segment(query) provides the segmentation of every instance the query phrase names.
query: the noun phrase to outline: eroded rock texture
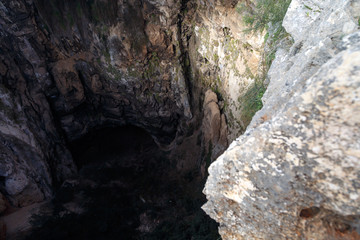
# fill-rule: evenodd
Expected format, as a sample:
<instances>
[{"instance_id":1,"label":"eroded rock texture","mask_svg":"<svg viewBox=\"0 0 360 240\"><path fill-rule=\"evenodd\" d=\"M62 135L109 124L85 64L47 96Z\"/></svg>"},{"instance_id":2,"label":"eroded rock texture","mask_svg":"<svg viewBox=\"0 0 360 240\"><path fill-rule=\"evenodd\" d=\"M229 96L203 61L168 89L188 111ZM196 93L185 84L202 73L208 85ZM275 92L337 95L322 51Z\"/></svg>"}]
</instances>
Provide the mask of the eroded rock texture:
<instances>
[{"instance_id":1,"label":"eroded rock texture","mask_svg":"<svg viewBox=\"0 0 360 240\"><path fill-rule=\"evenodd\" d=\"M92 129L130 124L146 129L160 145L169 146L178 135L183 135L188 121L193 117L190 108L188 89L180 57L182 53L178 39L181 34L178 25L181 3L176 1L166 1L161 3L154 1L34 1L15 0L0 2L0 47L1 51L0 64L0 117L0 146L1 152L0 173L1 191L17 206L24 206L51 196L51 188L77 173L66 143L79 138Z\"/></svg>"},{"instance_id":2,"label":"eroded rock texture","mask_svg":"<svg viewBox=\"0 0 360 240\"><path fill-rule=\"evenodd\" d=\"M242 98L255 82L256 77L262 74L262 55L263 35L257 33L249 34L244 31L247 27L243 23L242 16L237 11L237 4L244 1L230 0L215 0L211 1L198 1L194 19L195 23L192 23L194 29L194 33L189 45L190 60L194 77L218 94L220 110L224 113L229 123L228 141L232 141L242 133L250 122L252 116L246 116Z\"/></svg>"},{"instance_id":3,"label":"eroded rock texture","mask_svg":"<svg viewBox=\"0 0 360 240\"><path fill-rule=\"evenodd\" d=\"M255 74L259 60L259 48L262 40L259 36L247 37L241 30L241 17L235 11L236 1L230 0L202 1L198 0L182 1L167 0L163 1L143 0L77 1L12 0L0 2L0 118L0 191L16 206L25 206L51 197L53 188L78 173L67 145L93 130L130 124L145 129L163 149L170 150L177 163L177 168L188 171L192 168L205 167L204 158L212 160L225 149L228 141L226 135L232 132L230 139L234 139L237 132L242 131L245 124L239 122L231 126L231 131L227 131L227 121L236 107L229 107L229 98L235 102L253 80L250 75ZM205 91L211 88L217 93L216 114L206 114L207 120L203 121ZM202 134L209 131L217 134ZM231 121L235 123L236 116Z\"/></svg>"},{"instance_id":4,"label":"eroded rock texture","mask_svg":"<svg viewBox=\"0 0 360 240\"><path fill-rule=\"evenodd\" d=\"M287 31L294 37L295 43L289 50L287 42L277 51L276 58L269 72L269 87L263 99L264 108L258 112L245 133L231 144L227 151L212 164L209 169L210 174L204 191L207 196L208 202L203 208L209 215L220 223L220 233L224 239L359 239L360 161L359 151L360 147L359 119L360 105L359 97L360 75L360 32L356 32L358 28L359 1L307 1L293 0L283 23Z\"/></svg>"},{"instance_id":5,"label":"eroded rock texture","mask_svg":"<svg viewBox=\"0 0 360 240\"><path fill-rule=\"evenodd\" d=\"M209 150L212 154L210 160L214 160L226 149L227 145L227 137L228 131L225 118L225 115L221 113L219 108L217 95L209 89L205 94L204 105L203 107L204 111L204 116L202 126L204 137L204 146L210 146Z\"/></svg>"}]
</instances>

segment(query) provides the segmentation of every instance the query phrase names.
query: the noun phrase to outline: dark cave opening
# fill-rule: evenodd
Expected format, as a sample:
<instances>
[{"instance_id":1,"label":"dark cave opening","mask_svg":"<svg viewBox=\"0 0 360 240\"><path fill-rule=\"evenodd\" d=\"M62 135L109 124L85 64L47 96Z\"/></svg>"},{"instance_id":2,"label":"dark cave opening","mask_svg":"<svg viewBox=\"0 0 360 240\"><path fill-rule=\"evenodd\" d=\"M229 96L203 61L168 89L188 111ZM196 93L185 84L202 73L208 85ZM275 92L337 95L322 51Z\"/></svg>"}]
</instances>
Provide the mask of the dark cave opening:
<instances>
[{"instance_id":1,"label":"dark cave opening","mask_svg":"<svg viewBox=\"0 0 360 240\"><path fill-rule=\"evenodd\" d=\"M134 126L130 125L125 127L105 128L91 131L85 136L70 143L69 147L77 167L80 169L86 164L99 161L105 161L109 158L113 158L115 159L122 155L122 159L117 159L120 161L124 161L124 156L133 155L145 154L146 151L155 151L160 153L160 151L150 135L144 130ZM134 165L143 159L132 159Z\"/></svg>"},{"instance_id":2,"label":"dark cave opening","mask_svg":"<svg viewBox=\"0 0 360 240\"><path fill-rule=\"evenodd\" d=\"M218 240L217 224L206 215L201 209L201 205L206 201L202 193L204 182L197 169L185 174L179 173L176 169L176 164L172 160L169 153L161 151L147 132L142 129L132 126L112 128L106 128L93 131L82 138L70 143L70 150L79 169L79 179L67 180L57 192L53 201L53 210L51 214L41 214L34 216L32 222L34 229L27 239L199 239Z\"/></svg>"}]
</instances>

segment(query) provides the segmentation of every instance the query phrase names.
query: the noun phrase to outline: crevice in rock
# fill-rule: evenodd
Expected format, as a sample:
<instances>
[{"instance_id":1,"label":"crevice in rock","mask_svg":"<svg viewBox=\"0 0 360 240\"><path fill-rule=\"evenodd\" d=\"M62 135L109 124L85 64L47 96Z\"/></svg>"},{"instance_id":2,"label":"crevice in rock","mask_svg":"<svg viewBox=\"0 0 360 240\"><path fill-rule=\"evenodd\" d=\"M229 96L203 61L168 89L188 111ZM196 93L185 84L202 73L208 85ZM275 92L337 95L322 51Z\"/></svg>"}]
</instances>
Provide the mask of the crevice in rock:
<instances>
[{"instance_id":1,"label":"crevice in rock","mask_svg":"<svg viewBox=\"0 0 360 240\"><path fill-rule=\"evenodd\" d=\"M320 208L316 207L312 207L308 208L305 208L301 210L299 216L302 218L312 218L316 216L320 211Z\"/></svg>"},{"instance_id":2,"label":"crevice in rock","mask_svg":"<svg viewBox=\"0 0 360 240\"><path fill-rule=\"evenodd\" d=\"M190 59L188 51L188 42L191 36L191 32L189 36L188 34L189 33L184 31L184 21L185 15L187 12L187 5L189 1L190 0L181 0L181 3L180 12L178 16L178 23L177 21L178 29L178 39L180 51L179 61L180 61L184 74L186 85L188 89L189 101L192 105L193 101L194 95L193 97L193 92L191 80L191 72ZM193 110L193 106L192 106L191 107L192 112ZM185 37L185 42L184 40Z\"/></svg>"}]
</instances>

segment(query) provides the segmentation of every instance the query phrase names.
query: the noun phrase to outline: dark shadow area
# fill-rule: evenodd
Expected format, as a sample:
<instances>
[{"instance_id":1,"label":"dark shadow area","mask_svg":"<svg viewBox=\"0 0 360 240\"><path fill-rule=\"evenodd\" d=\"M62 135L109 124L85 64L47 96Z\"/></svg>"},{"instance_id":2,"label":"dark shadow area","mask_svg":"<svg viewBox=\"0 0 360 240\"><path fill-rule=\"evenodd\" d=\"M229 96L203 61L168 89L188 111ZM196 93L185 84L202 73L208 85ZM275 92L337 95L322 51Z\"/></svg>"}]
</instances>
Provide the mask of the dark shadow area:
<instances>
[{"instance_id":1,"label":"dark shadow area","mask_svg":"<svg viewBox=\"0 0 360 240\"><path fill-rule=\"evenodd\" d=\"M32 223L34 230L26 239L33 240L50 239L142 239L146 240L165 239L173 239L218 240L217 224L208 217L200 208L205 201L205 197L201 193L205 180L201 178L197 169L186 174L181 174L176 171L176 164L169 159L169 154L160 150L149 135L144 130L131 126L117 128L110 128L94 131L83 138L71 143L70 149L79 168L79 178L66 181L58 191L52 203L51 210L32 217Z\"/></svg>"},{"instance_id":2,"label":"dark shadow area","mask_svg":"<svg viewBox=\"0 0 360 240\"><path fill-rule=\"evenodd\" d=\"M164 154L160 151L150 135L145 131L143 129L132 126L126 126L128 127L109 128L93 131L88 134L84 137L75 141L70 144L70 150L79 169L81 169L84 164L90 164L95 162L118 161L116 160L122 161L122 166L126 162L130 162L131 165L150 163L151 162L144 159L148 156L150 159L154 153L157 157ZM131 161L125 158L132 157Z\"/></svg>"}]
</instances>

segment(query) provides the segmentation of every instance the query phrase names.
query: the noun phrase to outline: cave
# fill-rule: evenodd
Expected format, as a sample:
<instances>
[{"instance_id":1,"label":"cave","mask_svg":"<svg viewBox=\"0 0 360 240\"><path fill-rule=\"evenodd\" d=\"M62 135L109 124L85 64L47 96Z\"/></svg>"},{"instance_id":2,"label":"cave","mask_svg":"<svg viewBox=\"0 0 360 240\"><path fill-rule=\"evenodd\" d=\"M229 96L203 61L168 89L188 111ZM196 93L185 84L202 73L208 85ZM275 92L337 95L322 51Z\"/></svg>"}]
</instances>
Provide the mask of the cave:
<instances>
[{"instance_id":1,"label":"cave","mask_svg":"<svg viewBox=\"0 0 360 240\"><path fill-rule=\"evenodd\" d=\"M196 45L196 34L189 27L196 18L196 1L164 2L145 0L119 1L115 0L69 1L20 0L0 4L0 11L6 11L10 18L0 21L0 159L0 189L0 239L209 239L219 239L218 226L201 208L206 201L203 191L209 165L228 147L228 134L224 106L223 92L210 90L210 80L202 81L202 75L214 78L216 70L202 74L195 65L202 57L194 49Z\"/></svg>"},{"instance_id":2,"label":"cave","mask_svg":"<svg viewBox=\"0 0 360 240\"><path fill-rule=\"evenodd\" d=\"M178 0L9 0L0 2L0 240L105 239L162 239L179 240L258 239L360 239L360 187L359 115L360 9L359 0L336 0L332 1L302 0Z\"/></svg>"},{"instance_id":3,"label":"cave","mask_svg":"<svg viewBox=\"0 0 360 240\"><path fill-rule=\"evenodd\" d=\"M160 149L149 133L138 127L128 125L120 127L110 127L95 129L78 139L69 143L69 149L78 168L78 177L64 182L56 191L50 207L52 209L51 214L46 213L33 216L33 228L26 239L149 239L214 239L218 237L217 224L206 215L200 208L205 201L204 195L201 193L204 182L198 169L193 169L185 175L179 173L173 160L167 152Z\"/></svg>"}]
</instances>

